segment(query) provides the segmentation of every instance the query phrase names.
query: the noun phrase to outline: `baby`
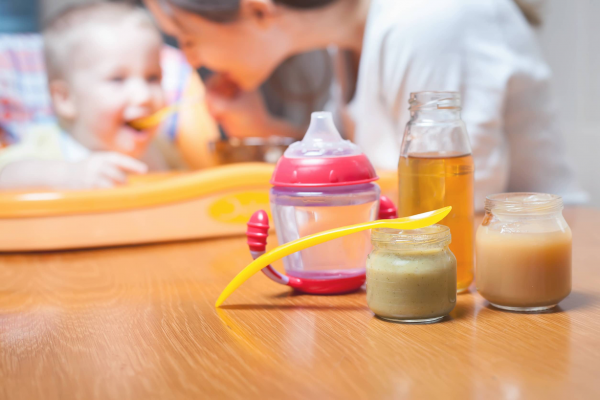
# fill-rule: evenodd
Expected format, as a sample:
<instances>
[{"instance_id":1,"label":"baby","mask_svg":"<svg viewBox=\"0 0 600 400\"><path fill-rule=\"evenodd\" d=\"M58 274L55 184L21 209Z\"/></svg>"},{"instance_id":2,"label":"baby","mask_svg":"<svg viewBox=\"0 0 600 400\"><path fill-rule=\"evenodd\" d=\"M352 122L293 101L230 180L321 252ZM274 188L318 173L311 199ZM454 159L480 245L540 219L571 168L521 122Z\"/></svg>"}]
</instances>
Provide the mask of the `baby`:
<instances>
[{"instance_id":1,"label":"baby","mask_svg":"<svg viewBox=\"0 0 600 400\"><path fill-rule=\"evenodd\" d=\"M149 169L163 169L164 161L158 150L149 145L155 131L139 131L128 126L128 122L152 114L164 106L164 94L161 85L160 53L162 45L161 36L146 13L140 9L123 3L95 3L70 9L53 19L44 32L45 56L50 94L59 125L37 127L26 134L21 143L0 150L0 188L46 187L75 189L109 187L125 182L129 173L145 173Z\"/></svg>"}]
</instances>

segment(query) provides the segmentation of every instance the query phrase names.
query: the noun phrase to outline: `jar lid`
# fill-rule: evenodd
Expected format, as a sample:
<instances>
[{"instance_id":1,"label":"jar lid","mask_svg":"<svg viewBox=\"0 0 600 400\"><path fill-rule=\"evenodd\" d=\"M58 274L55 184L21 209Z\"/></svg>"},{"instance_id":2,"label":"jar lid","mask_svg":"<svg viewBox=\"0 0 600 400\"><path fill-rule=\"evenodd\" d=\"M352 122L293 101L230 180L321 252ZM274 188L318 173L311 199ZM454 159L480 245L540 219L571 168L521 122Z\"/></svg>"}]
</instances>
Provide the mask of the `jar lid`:
<instances>
[{"instance_id":1,"label":"jar lid","mask_svg":"<svg viewBox=\"0 0 600 400\"><path fill-rule=\"evenodd\" d=\"M459 92L445 91L422 91L420 92L411 92L409 98L409 110L414 112L420 110L461 110L461 96Z\"/></svg>"},{"instance_id":2,"label":"jar lid","mask_svg":"<svg viewBox=\"0 0 600 400\"><path fill-rule=\"evenodd\" d=\"M412 245L431 245L444 246L450 244L451 240L451 233L449 227L442 225L436 224L424 228L409 230L401 230L389 228L376 228L371 231L371 239L374 244Z\"/></svg>"},{"instance_id":3,"label":"jar lid","mask_svg":"<svg viewBox=\"0 0 600 400\"><path fill-rule=\"evenodd\" d=\"M276 186L301 187L315 187L338 186L362 184L376 181L378 177L373 166L357 145L342 139L333 122L331 112L314 112L311 116L311 123L303 140L291 145L277 163L270 183Z\"/></svg>"},{"instance_id":4,"label":"jar lid","mask_svg":"<svg viewBox=\"0 0 600 400\"><path fill-rule=\"evenodd\" d=\"M496 212L511 214L543 214L561 211L563 207L562 197L557 195L552 194L525 192L515 192L511 193L503 193L486 196L485 207L486 212Z\"/></svg>"}]
</instances>

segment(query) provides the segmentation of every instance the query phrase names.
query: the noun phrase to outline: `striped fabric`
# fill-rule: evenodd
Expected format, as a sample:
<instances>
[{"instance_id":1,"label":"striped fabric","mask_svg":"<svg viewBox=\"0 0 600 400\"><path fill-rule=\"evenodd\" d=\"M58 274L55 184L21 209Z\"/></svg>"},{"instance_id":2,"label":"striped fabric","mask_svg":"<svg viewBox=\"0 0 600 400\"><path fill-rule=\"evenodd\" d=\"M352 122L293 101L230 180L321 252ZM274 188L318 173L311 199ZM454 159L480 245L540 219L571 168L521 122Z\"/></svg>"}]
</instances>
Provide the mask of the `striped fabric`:
<instances>
[{"instance_id":1,"label":"striped fabric","mask_svg":"<svg viewBox=\"0 0 600 400\"><path fill-rule=\"evenodd\" d=\"M37 123L50 122L54 120L48 91L43 58L43 43L40 34L0 34L0 142L5 144L17 141L30 123Z\"/></svg>"},{"instance_id":2,"label":"striped fabric","mask_svg":"<svg viewBox=\"0 0 600 400\"><path fill-rule=\"evenodd\" d=\"M163 73L162 84L165 94L166 104L172 104L180 100L184 93L185 87L190 76L190 74L194 72L192 68L188 63L181 51L173 47L165 45L162 50L161 55L161 65ZM173 114L170 118L163 126L163 132L172 142L175 138L177 129L177 114Z\"/></svg>"}]
</instances>

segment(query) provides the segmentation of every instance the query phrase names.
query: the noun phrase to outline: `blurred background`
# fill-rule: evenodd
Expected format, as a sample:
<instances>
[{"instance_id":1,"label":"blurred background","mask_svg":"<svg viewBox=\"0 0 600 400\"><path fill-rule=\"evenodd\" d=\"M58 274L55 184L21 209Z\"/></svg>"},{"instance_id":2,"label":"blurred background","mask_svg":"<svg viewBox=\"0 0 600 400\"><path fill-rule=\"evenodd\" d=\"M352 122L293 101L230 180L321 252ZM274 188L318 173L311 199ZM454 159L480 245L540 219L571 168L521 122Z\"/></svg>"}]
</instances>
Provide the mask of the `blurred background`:
<instances>
[{"instance_id":1,"label":"blurred background","mask_svg":"<svg viewBox=\"0 0 600 400\"><path fill-rule=\"evenodd\" d=\"M594 206L600 206L600 158L597 153L600 146L600 68L600 25L596 22L600 12L600 1L592 0L545 0L536 2L540 7L542 18L542 24L539 30L540 41L547 60L554 73L554 86L560 105L560 110L569 154L581 183L591 196L591 201Z\"/></svg>"},{"instance_id":2,"label":"blurred background","mask_svg":"<svg viewBox=\"0 0 600 400\"><path fill-rule=\"evenodd\" d=\"M569 155L581 184L590 195L592 205L600 207L600 180L597 175L600 168L600 157L596 154L600 144L600 101L600 26L596 21L600 13L600 0L523 0L537 8L541 17L541 24L537 30L544 54L554 74L554 87L559 103L564 135L567 143ZM39 0L42 23L65 6L90 2L90 0ZM224 158L231 157L231 150L223 147ZM8 2L17 0L1 0L1 2ZM295 119L302 120L304 115Z\"/></svg>"}]
</instances>

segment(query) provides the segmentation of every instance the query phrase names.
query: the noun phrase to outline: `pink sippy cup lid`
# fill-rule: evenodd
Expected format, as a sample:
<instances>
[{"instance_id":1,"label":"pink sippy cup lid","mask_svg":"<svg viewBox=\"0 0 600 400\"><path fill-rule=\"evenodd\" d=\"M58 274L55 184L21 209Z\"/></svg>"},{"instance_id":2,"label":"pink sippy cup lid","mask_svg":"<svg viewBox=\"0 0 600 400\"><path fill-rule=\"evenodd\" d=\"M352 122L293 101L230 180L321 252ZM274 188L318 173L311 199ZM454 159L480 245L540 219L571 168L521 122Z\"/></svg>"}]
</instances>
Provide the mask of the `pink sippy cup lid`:
<instances>
[{"instance_id":1,"label":"pink sippy cup lid","mask_svg":"<svg viewBox=\"0 0 600 400\"><path fill-rule=\"evenodd\" d=\"M271 181L274 186L299 187L323 187L353 185L372 182L379 179L371 163L358 146L347 140L343 140L335 126L330 112L313 112L311 116L311 123L302 141L294 143L288 148L276 165Z\"/></svg>"}]
</instances>

